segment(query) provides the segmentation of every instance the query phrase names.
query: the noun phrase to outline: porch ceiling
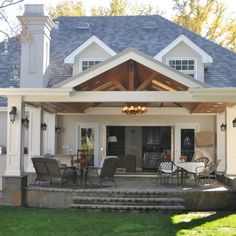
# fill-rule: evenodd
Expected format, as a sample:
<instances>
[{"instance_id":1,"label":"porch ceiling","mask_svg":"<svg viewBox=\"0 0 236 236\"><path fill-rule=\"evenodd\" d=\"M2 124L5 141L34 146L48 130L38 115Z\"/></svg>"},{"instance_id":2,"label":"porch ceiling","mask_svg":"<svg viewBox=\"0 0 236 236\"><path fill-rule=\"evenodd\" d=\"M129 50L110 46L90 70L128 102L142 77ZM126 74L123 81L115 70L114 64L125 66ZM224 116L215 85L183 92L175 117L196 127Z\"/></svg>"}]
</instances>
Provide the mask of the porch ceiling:
<instances>
[{"instance_id":1,"label":"porch ceiling","mask_svg":"<svg viewBox=\"0 0 236 236\"><path fill-rule=\"evenodd\" d=\"M27 104L28 104L35 107L41 107L46 111L54 113L86 113L86 110L90 108L95 108L95 107L99 108L104 107L109 108L113 107L122 109L124 105L131 104L135 104L133 103L113 103L115 102L108 103L110 102L104 103L82 103L76 102L78 103L70 102L27 102ZM220 113L225 111L226 107L230 107L236 105L236 103L229 103L217 102L213 103L213 102L209 103L203 102L205 103L181 103L175 102L177 103L159 102L161 103L155 102L157 103L138 103L138 104L146 106L148 108L183 108L187 109L190 113Z\"/></svg>"},{"instance_id":2,"label":"porch ceiling","mask_svg":"<svg viewBox=\"0 0 236 236\"><path fill-rule=\"evenodd\" d=\"M91 91L95 92L106 91L124 92L133 91L150 91L161 92L166 91L164 92L188 91L189 87L148 67L134 60L130 59L86 81L75 86L74 89L77 92L82 92ZM136 102L113 102L115 101L107 102L96 102L96 96L94 96L94 102L69 102L71 101L63 102L29 102L27 103L33 106L40 107L47 111L57 113L85 113L88 108L99 107L119 107L122 111L122 107L128 104L135 104L144 105L149 108L160 108L164 107L171 108L185 108L191 113L220 113L225 111L226 107L230 107L236 104L232 102L180 102L177 97L171 101L162 101L158 102L158 97L156 98L157 102L140 102L143 98Z\"/></svg>"}]
</instances>

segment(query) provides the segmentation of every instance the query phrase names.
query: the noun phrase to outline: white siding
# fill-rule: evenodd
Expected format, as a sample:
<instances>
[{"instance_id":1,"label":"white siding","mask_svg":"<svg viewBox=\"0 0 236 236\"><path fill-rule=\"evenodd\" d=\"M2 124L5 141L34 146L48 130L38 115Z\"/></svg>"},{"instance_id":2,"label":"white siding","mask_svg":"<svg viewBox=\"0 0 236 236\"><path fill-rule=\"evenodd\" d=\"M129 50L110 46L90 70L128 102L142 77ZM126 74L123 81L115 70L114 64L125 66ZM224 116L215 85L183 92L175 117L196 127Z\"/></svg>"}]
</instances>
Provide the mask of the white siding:
<instances>
[{"instance_id":1,"label":"white siding","mask_svg":"<svg viewBox=\"0 0 236 236\"><path fill-rule=\"evenodd\" d=\"M196 58L197 64L197 79L203 82L204 82L204 64L202 63L202 59L200 55L183 42L182 42L179 44L171 50L164 56L163 57L162 62L166 64L167 64L167 58L173 58L171 57L178 58L188 58L188 57L192 58Z\"/></svg>"},{"instance_id":2,"label":"white siding","mask_svg":"<svg viewBox=\"0 0 236 236\"><path fill-rule=\"evenodd\" d=\"M108 58L110 57L110 53L109 55L105 50L100 47L95 43L92 43L92 44L78 55L75 58L75 62L73 68L73 75L75 75L79 73L79 66L80 60L87 59L92 59L96 58L97 59L102 58L100 59Z\"/></svg>"}]
</instances>

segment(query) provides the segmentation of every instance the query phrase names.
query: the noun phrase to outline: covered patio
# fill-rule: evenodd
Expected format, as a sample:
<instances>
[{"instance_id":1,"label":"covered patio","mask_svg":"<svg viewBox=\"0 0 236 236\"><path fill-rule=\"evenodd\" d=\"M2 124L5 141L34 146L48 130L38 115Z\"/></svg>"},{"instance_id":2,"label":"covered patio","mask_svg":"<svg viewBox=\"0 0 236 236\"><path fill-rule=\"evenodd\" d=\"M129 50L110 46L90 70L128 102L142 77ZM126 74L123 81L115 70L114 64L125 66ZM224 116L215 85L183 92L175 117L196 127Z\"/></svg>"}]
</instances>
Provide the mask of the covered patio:
<instances>
[{"instance_id":1,"label":"covered patio","mask_svg":"<svg viewBox=\"0 0 236 236\"><path fill-rule=\"evenodd\" d=\"M0 89L0 95L8 98L7 156L6 170L4 174L3 192L10 200L5 204L16 205L22 205L24 200L24 190L31 191L31 187L27 187L26 175L34 172L31 157L49 154L53 155L66 164L70 164L70 156L74 154L81 145L81 129L90 129L94 130L94 166L99 166L103 157L108 154L108 138L107 127L125 127L125 138L124 154L136 154L136 171L142 171L143 145L139 127L170 127L170 145L168 149L171 160L177 161L182 154L181 145L181 131L187 129L193 129L195 133L209 131L214 134L214 142L208 150L214 160L222 159L218 171L225 175L234 176L236 172L235 166L236 158L236 151L234 147L234 141L236 137L236 129L231 125L236 116L236 90L232 88L208 88L204 83L200 82L146 56L136 50L130 49L99 64L65 81L56 88L30 89L23 88L15 89ZM128 116L122 113L123 107L128 105L140 105L146 107L147 113L140 115ZM27 116L29 120L29 130L24 128L22 121ZM16 109L14 121L10 119L10 110ZM221 123L228 125L226 131L221 131ZM24 147L28 148L28 154L24 156ZM55 132L55 127L60 127L60 133ZM42 124L46 123L46 130L42 130ZM141 137L135 140L134 137Z\"/></svg>"}]
</instances>

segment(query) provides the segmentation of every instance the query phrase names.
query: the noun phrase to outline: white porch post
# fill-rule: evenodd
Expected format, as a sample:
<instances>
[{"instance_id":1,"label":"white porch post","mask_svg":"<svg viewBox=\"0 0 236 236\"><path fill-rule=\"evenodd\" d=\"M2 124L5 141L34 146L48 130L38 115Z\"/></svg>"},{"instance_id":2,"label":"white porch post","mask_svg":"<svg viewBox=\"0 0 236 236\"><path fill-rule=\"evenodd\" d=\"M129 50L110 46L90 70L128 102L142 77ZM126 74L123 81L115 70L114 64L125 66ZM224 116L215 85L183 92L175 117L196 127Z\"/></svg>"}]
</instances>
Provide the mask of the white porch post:
<instances>
[{"instance_id":1,"label":"white porch post","mask_svg":"<svg viewBox=\"0 0 236 236\"><path fill-rule=\"evenodd\" d=\"M24 107L22 103L22 97L20 96L9 96L8 99L8 109L7 130L7 160L6 167L5 176L21 176L24 172L24 155L23 146L24 138L24 130L22 127L22 118L24 114ZM9 112L11 111L11 110L13 106L15 106L17 110L16 118L13 124L10 120Z\"/></svg>"},{"instance_id":2,"label":"white porch post","mask_svg":"<svg viewBox=\"0 0 236 236\"><path fill-rule=\"evenodd\" d=\"M235 106L231 108L227 108L226 113L227 127L226 142L227 150L226 169L226 174L229 175L236 175L236 167L235 169L236 163L236 150L235 146L236 134L236 128L233 127L232 124L233 119L236 117L236 106Z\"/></svg>"},{"instance_id":3,"label":"white porch post","mask_svg":"<svg viewBox=\"0 0 236 236\"><path fill-rule=\"evenodd\" d=\"M28 157L26 163L26 169L25 167L26 172L35 172L31 159L34 156L40 156L41 144L41 108L30 107L29 114L29 150Z\"/></svg>"},{"instance_id":4,"label":"white porch post","mask_svg":"<svg viewBox=\"0 0 236 236\"><path fill-rule=\"evenodd\" d=\"M56 121L56 115L53 113L44 112L43 115L43 123L44 121L47 125L47 129L44 131L42 131L43 140L42 153L45 154L55 154L56 144L56 135L55 131Z\"/></svg>"},{"instance_id":5,"label":"white porch post","mask_svg":"<svg viewBox=\"0 0 236 236\"><path fill-rule=\"evenodd\" d=\"M219 165L217 170L220 172L224 172L225 174L226 168L226 132L228 131L221 131L221 123L226 124L226 116L225 112L223 113L218 113L216 117L216 130L217 134L216 138L217 140L216 145L217 160L221 159L221 161Z\"/></svg>"},{"instance_id":6,"label":"white porch post","mask_svg":"<svg viewBox=\"0 0 236 236\"><path fill-rule=\"evenodd\" d=\"M3 177L2 186L2 205L20 206L23 204L24 198L24 188L27 184L27 176L24 176L24 154L23 149L24 143L24 130L22 127L22 118L24 115L24 106L22 103L22 96L8 96L8 106L7 129L7 153L6 170ZM11 111L12 107L16 107L16 114L15 121L11 123L9 113Z\"/></svg>"}]
</instances>

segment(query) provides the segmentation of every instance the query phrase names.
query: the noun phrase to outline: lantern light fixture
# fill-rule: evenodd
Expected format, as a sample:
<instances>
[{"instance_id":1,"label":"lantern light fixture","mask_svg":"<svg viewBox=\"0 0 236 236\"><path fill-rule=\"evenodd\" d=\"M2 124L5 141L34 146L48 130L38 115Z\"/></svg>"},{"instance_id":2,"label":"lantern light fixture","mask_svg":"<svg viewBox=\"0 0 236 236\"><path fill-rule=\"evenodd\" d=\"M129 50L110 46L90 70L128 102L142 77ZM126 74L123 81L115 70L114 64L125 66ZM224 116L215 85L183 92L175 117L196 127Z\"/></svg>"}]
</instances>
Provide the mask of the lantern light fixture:
<instances>
[{"instance_id":1,"label":"lantern light fixture","mask_svg":"<svg viewBox=\"0 0 236 236\"><path fill-rule=\"evenodd\" d=\"M29 120L27 116L24 118L22 118L22 122L23 126L27 129L29 128Z\"/></svg>"},{"instance_id":2,"label":"lantern light fixture","mask_svg":"<svg viewBox=\"0 0 236 236\"><path fill-rule=\"evenodd\" d=\"M47 125L44 121L44 123L41 123L41 128L43 131L47 130Z\"/></svg>"},{"instance_id":3,"label":"lantern light fixture","mask_svg":"<svg viewBox=\"0 0 236 236\"><path fill-rule=\"evenodd\" d=\"M61 131L61 128L57 126L56 128L55 126L55 131L58 135Z\"/></svg>"},{"instance_id":4,"label":"lantern light fixture","mask_svg":"<svg viewBox=\"0 0 236 236\"><path fill-rule=\"evenodd\" d=\"M233 127L236 128L236 118L234 118L234 120L232 122Z\"/></svg>"},{"instance_id":5,"label":"lantern light fixture","mask_svg":"<svg viewBox=\"0 0 236 236\"><path fill-rule=\"evenodd\" d=\"M10 112L9 111L10 120L13 124L15 121L16 116L17 112L17 110L16 106L12 106L12 108Z\"/></svg>"}]
</instances>

